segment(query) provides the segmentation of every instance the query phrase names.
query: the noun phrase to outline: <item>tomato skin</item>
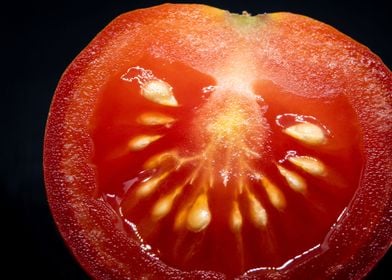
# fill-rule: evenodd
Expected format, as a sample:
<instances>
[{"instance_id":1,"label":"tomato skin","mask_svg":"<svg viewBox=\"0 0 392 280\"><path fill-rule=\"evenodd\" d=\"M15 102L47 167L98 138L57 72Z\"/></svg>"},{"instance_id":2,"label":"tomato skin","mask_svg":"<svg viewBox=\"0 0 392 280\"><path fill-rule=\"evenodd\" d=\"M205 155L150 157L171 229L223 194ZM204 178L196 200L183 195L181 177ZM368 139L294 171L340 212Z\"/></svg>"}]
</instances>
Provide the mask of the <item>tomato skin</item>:
<instances>
[{"instance_id":1,"label":"tomato skin","mask_svg":"<svg viewBox=\"0 0 392 280\"><path fill-rule=\"evenodd\" d=\"M225 279L221 273L200 271L184 272L167 266L158 260L152 258L121 230L121 223L111 210L100 200L95 198L96 185L94 168L88 164L93 147L87 131L100 87L118 70L115 59L111 60L108 55L122 39L118 39L130 26L137 27L139 22L147 25L169 13L178 18L183 13L206 17L209 24L230 40L231 34L221 22L221 12L204 6L184 5L166 5L146 10L133 12L121 16L112 23L77 57L64 74L56 91L47 125L44 152L44 165L48 199L59 230L82 266L96 279L128 279L130 275L137 279L147 276L153 279ZM377 57L361 46L327 26L318 24L322 34L329 34L350 49L364 61L355 74L360 77L368 77L366 73L372 70L371 80L376 85L373 89L368 81L358 79L351 82L350 88L363 89L363 93L359 96L355 90L347 90L346 94L358 115L364 137L364 149L367 162L363 174L362 183L351 203L325 242L328 249L313 252L310 257L295 261L286 269L249 272L243 279L272 279L278 278L303 279L304 275L312 279L358 279L367 273L388 249L392 232L390 223L392 168L390 163L392 142L388 136L391 130L390 113L392 84L390 72ZM294 90L301 86L303 94L309 94L321 86L308 77L299 84L289 84L279 79L283 71L298 69L301 57L291 59L284 69L272 64L270 76L276 78L278 82ZM277 14L276 19L277 25L270 23L272 30L282 30L281 36L288 36L286 25L302 26L302 19L306 28L311 28L313 21L285 14ZM190 56L187 51L171 50L163 54L182 58L186 62L192 61L196 68L210 67L199 52ZM134 42L137 48L144 49L148 43ZM347 88L347 77L336 88ZM307 77L305 73L298 73L299 77ZM141 52L134 52L136 58ZM313 71L317 66L307 69ZM326 88L331 81L326 81ZM327 70L322 74L329 75Z\"/></svg>"}]
</instances>

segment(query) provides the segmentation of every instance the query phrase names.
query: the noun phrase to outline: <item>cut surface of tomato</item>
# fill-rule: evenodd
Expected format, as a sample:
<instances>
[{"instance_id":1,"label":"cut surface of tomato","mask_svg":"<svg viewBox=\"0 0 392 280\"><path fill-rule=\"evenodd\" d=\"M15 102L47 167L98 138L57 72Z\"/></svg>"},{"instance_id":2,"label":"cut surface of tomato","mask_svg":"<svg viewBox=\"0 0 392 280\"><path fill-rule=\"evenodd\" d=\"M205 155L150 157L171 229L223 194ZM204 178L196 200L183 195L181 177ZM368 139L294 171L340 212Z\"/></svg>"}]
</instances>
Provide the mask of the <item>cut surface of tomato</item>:
<instances>
[{"instance_id":1,"label":"cut surface of tomato","mask_svg":"<svg viewBox=\"0 0 392 280\"><path fill-rule=\"evenodd\" d=\"M267 81L256 81L252 91L246 92L220 86L214 79L182 65L143 57L136 64L112 79L102 91L91 130L95 151L92 163L96 166L99 190L103 197L124 220L133 236L138 237L140 243L150 247L153 254L171 265L186 269L210 269L236 275L254 267L277 267L293 257L319 245L350 199L358 184L362 166L361 137L355 114L344 97L314 100L285 91ZM337 110L346 113L338 119L329 117ZM149 92L153 92L153 99L149 98ZM185 80L180 73L187 73Z\"/></svg>"},{"instance_id":2,"label":"cut surface of tomato","mask_svg":"<svg viewBox=\"0 0 392 280\"><path fill-rule=\"evenodd\" d=\"M356 279L366 274L387 249L390 243L391 226L388 222L391 196L391 141L387 136L391 131L391 72L370 51L328 26L301 16L282 13L255 16L235 15L211 7L195 5L164 5L123 15L110 24L70 66L59 85L51 109L45 140L45 176L50 204L60 230L76 256L89 273L97 279L126 279L130 276L163 279L176 277L188 279L219 279L241 276L246 279L302 278L325 279L332 277Z\"/></svg>"}]
</instances>

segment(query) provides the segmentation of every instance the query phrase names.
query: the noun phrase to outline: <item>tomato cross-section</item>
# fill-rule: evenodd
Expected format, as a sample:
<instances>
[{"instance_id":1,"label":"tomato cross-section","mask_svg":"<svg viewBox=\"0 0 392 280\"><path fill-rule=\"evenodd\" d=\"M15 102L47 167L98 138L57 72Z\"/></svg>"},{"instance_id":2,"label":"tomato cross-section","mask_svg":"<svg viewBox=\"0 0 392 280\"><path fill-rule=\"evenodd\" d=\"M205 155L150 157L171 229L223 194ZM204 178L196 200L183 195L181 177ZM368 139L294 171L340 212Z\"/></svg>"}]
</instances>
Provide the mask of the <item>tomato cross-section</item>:
<instances>
[{"instance_id":1,"label":"tomato cross-section","mask_svg":"<svg viewBox=\"0 0 392 280\"><path fill-rule=\"evenodd\" d=\"M151 278L212 279L242 277L252 279L299 278L308 277L320 279L332 277L356 279L364 275L389 246L391 227L387 222L391 196L391 141L387 136L391 130L391 73L379 59L362 46L327 26L304 17L282 13L252 17L247 14L239 16L205 6L191 5L165 5L129 13L111 23L70 66L59 85L48 122L45 144L45 176L51 207L62 234L83 266L97 279Z\"/></svg>"}]
</instances>

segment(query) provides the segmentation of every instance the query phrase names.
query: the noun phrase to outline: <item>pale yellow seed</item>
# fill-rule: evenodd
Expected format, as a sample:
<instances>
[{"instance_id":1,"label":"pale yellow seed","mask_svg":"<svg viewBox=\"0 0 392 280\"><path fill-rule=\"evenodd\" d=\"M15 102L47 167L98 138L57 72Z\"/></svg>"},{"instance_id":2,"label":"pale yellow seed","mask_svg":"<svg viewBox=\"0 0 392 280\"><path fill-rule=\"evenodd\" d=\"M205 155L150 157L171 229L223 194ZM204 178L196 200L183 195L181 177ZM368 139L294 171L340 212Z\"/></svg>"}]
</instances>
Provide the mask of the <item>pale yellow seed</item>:
<instances>
[{"instance_id":1,"label":"pale yellow seed","mask_svg":"<svg viewBox=\"0 0 392 280\"><path fill-rule=\"evenodd\" d=\"M159 166L165 162L169 160L177 158L175 152L171 151L167 151L165 152L164 152L154 155L147 160L143 165L144 168L147 169L151 169L155 168Z\"/></svg>"},{"instance_id":2,"label":"pale yellow seed","mask_svg":"<svg viewBox=\"0 0 392 280\"><path fill-rule=\"evenodd\" d=\"M160 176L150 178L140 184L138 189L137 190L136 195L142 198L143 198L149 195L156 190L156 189L161 183L169 174L170 173L166 172L159 175Z\"/></svg>"},{"instance_id":3,"label":"pale yellow seed","mask_svg":"<svg viewBox=\"0 0 392 280\"><path fill-rule=\"evenodd\" d=\"M243 190L248 188L247 184L245 183L242 177L241 177L238 182L238 190L239 194L242 194Z\"/></svg>"},{"instance_id":4,"label":"pale yellow seed","mask_svg":"<svg viewBox=\"0 0 392 280\"><path fill-rule=\"evenodd\" d=\"M321 145L326 143L327 142L327 138L322 128L314 124L307 122L303 122L291 126L283 130L284 133L306 144L313 145Z\"/></svg>"},{"instance_id":5,"label":"pale yellow seed","mask_svg":"<svg viewBox=\"0 0 392 280\"><path fill-rule=\"evenodd\" d=\"M249 202L250 216L251 220L256 227L265 227L267 224L267 213L265 209L262 205L256 198L253 194L249 194L248 196Z\"/></svg>"},{"instance_id":6,"label":"pale yellow seed","mask_svg":"<svg viewBox=\"0 0 392 280\"><path fill-rule=\"evenodd\" d=\"M262 176L261 180L262 184L265 189L269 199L272 205L276 208L280 210L282 210L286 205L286 200L283 194L276 185L271 182L268 178Z\"/></svg>"},{"instance_id":7,"label":"pale yellow seed","mask_svg":"<svg viewBox=\"0 0 392 280\"><path fill-rule=\"evenodd\" d=\"M291 189L297 192L303 193L306 191L307 187L306 181L300 175L293 171L291 171L287 169L280 165L277 165L278 169L280 173L285 179Z\"/></svg>"},{"instance_id":8,"label":"pale yellow seed","mask_svg":"<svg viewBox=\"0 0 392 280\"><path fill-rule=\"evenodd\" d=\"M211 221L211 213L209 209L207 195L205 194L201 194L196 200L189 211L187 218L186 223L188 230L195 232L199 232L203 230L208 226Z\"/></svg>"},{"instance_id":9,"label":"pale yellow seed","mask_svg":"<svg viewBox=\"0 0 392 280\"><path fill-rule=\"evenodd\" d=\"M233 232L236 233L240 232L242 227L243 221L243 220L239 207L238 202L234 202L230 217L230 227Z\"/></svg>"},{"instance_id":10,"label":"pale yellow seed","mask_svg":"<svg viewBox=\"0 0 392 280\"><path fill-rule=\"evenodd\" d=\"M186 221L187 216L187 212L188 212L186 207L184 208L182 208L176 216L174 224L174 230L178 230L182 229Z\"/></svg>"},{"instance_id":11,"label":"pale yellow seed","mask_svg":"<svg viewBox=\"0 0 392 280\"><path fill-rule=\"evenodd\" d=\"M155 112L149 112L141 114L137 119L137 122L143 125L149 126L164 125L169 126L176 121L176 119L170 116L163 114Z\"/></svg>"},{"instance_id":12,"label":"pale yellow seed","mask_svg":"<svg viewBox=\"0 0 392 280\"><path fill-rule=\"evenodd\" d=\"M171 210L175 199L181 190L178 188L173 192L159 199L155 204L152 210L152 214L153 220L157 221L165 217Z\"/></svg>"},{"instance_id":13,"label":"pale yellow seed","mask_svg":"<svg viewBox=\"0 0 392 280\"><path fill-rule=\"evenodd\" d=\"M141 95L145 97L147 99L155 103L166 106L177 107L178 103L173 93L172 88L169 84L161 80L157 79L149 81L142 85L141 90Z\"/></svg>"},{"instance_id":14,"label":"pale yellow seed","mask_svg":"<svg viewBox=\"0 0 392 280\"><path fill-rule=\"evenodd\" d=\"M211 171L211 169L209 169L208 178L208 184L210 188L214 186L214 175Z\"/></svg>"},{"instance_id":15,"label":"pale yellow seed","mask_svg":"<svg viewBox=\"0 0 392 280\"><path fill-rule=\"evenodd\" d=\"M307 156L293 156L288 159L290 162L299 167L306 172L312 175L317 176L326 176L327 174L327 169L325 165L319 160L313 157Z\"/></svg>"},{"instance_id":16,"label":"pale yellow seed","mask_svg":"<svg viewBox=\"0 0 392 280\"><path fill-rule=\"evenodd\" d=\"M162 137L162 135L138 135L129 141L128 146L132 151L137 151L141 150L145 148Z\"/></svg>"}]
</instances>

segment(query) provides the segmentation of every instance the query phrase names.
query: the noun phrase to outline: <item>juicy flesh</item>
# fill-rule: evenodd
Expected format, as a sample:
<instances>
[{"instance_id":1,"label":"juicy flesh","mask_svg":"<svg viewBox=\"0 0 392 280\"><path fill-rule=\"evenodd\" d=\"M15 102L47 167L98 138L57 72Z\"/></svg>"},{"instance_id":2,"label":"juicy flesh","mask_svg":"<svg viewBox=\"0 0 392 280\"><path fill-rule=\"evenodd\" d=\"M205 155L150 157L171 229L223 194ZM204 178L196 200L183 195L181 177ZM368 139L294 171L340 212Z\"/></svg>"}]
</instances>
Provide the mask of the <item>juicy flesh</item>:
<instances>
[{"instance_id":1,"label":"juicy flesh","mask_svg":"<svg viewBox=\"0 0 392 280\"><path fill-rule=\"evenodd\" d=\"M362 164L359 135L354 113L343 97L337 97L331 101L310 100L285 91L269 81L248 81L245 94L239 88L231 87L181 64L172 65L166 73L163 64L147 60L122 72L105 88L91 130L95 151L92 161L97 167L99 192L124 222L124 229L150 254L175 267L183 269L212 269L231 275L237 275L249 269L259 267L277 267L315 246L322 243L330 228L349 201L358 183ZM346 112L337 119L329 117L337 111ZM186 79L180 76L184 72L188 73Z\"/></svg>"}]
</instances>

